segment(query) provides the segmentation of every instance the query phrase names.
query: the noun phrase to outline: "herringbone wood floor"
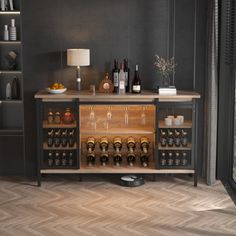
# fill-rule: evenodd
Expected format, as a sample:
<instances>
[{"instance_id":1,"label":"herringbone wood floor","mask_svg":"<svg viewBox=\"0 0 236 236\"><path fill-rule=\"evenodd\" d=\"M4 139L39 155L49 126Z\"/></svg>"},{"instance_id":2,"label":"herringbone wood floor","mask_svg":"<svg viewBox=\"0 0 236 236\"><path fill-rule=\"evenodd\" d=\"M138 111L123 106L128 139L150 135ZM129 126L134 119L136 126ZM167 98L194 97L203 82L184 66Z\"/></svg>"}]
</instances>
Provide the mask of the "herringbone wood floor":
<instances>
[{"instance_id":1,"label":"herringbone wood floor","mask_svg":"<svg viewBox=\"0 0 236 236\"><path fill-rule=\"evenodd\" d=\"M35 187L35 182L16 178L0 177L0 236L43 236L82 236L93 235L97 236L116 235L122 236L145 235L156 236L200 235L213 236L236 235L236 207L219 181L214 187L207 186L201 182L197 188L193 187L192 179L188 177L158 177L156 181L147 181L144 186L133 188L122 187L114 183L117 176L109 178L109 176L84 176L82 183L71 177L52 176L45 177L42 187Z\"/></svg>"}]
</instances>

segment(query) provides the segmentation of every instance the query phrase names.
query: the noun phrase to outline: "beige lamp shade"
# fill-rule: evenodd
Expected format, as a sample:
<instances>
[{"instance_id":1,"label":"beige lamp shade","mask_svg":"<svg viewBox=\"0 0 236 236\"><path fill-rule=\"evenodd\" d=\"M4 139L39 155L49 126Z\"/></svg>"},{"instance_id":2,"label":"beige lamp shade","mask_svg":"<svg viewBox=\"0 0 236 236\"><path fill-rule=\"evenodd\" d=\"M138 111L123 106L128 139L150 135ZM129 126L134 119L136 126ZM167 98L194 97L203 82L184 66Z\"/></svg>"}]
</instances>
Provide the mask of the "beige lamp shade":
<instances>
[{"instance_id":1,"label":"beige lamp shade","mask_svg":"<svg viewBox=\"0 0 236 236\"><path fill-rule=\"evenodd\" d=\"M67 65L70 66L89 66L90 64L90 50L88 49L67 49Z\"/></svg>"}]
</instances>

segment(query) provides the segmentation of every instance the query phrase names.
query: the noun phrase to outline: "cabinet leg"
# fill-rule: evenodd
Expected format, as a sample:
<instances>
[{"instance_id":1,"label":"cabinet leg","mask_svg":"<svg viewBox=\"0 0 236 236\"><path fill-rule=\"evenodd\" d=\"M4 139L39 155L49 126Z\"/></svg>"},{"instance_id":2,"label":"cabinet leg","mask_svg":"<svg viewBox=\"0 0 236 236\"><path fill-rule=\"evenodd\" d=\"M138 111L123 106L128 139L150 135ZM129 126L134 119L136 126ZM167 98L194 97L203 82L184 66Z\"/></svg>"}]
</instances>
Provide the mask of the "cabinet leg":
<instances>
[{"instance_id":1,"label":"cabinet leg","mask_svg":"<svg viewBox=\"0 0 236 236\"><path fill-rule=\"evenodd\" d=\"M194 173L194 186L197 187L198 179L197 173Z\"/></svg>"},{"instance_id":2,"label":"cabinet leg","mask_svg":"<svg viewBox=\"0 0 236 236\"><path fill-rule=\"evenodd\" d=\"M37 186L40 187L41 187L41 176L38 176L37 179Z\"/></svg>"},{"instance_id":3,"label":"cabinet leg","mask_svg":"<svg viewBox=\"0 0 236 236\"><path fill-rule=\"evenodd\" d=\"M157 180L157 175L155 174L152 175L152 179L155 183Z\"/></svg>"},{"instance_id":4,"label":"cabinet leg","mask_svg":"<svg viewBox=\"0 0 236 236\"><path fill-rule=\"evenodd\" d=\"M82 182L82 175L78 175L78 181L81 182Z\"/></svg>"}]
</instances>

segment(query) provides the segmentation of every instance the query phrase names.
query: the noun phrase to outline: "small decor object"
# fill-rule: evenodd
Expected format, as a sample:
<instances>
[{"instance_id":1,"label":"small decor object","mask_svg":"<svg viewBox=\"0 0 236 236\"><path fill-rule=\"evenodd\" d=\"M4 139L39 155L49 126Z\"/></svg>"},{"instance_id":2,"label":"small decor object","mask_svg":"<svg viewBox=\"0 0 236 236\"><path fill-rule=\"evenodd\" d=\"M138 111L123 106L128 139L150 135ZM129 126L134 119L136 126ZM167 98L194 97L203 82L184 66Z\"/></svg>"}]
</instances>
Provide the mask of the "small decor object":
<instances>
[{"instance_id":1,"label":"small decor object","mask_svg":"<svg viewBox=\"0 0 236 236\"><path fill-rule=\"evenodd\" d=\"M13 11L14 9L13 0L9 0L9 3L10 11Z\"/></svg>"},{"instance_id":2,"label":"small decor object","mask_svg":"<svg viewBox=\"0 0 236 236\"><path fill-rule=\"evenodd\" d=\"M70 110L70 108L66 108L66 110L63 117L63 121L65 124L69 124L73 123L74 120L73 115Z\"/></svg>"},{"instance_id":3,"label":"small decor object","mask_svg":"<svg viewBox=\"0 0 236 236\"><path fill-rule=\"evenodd\" d=\"M16 62L17 58L17 53L14 51L9 51L7 55L5 57L7 61L7 65L8 63L7 68L10 70L16 70L17 68L17 60Z\"/></svg>"},{"instance_id":4,"label":"small decor object","mask_svg":"<svg viewBox=\"0 0 236 236\"><path fill-rule=\"evenodd\" d=\"M47 117L48 124L52 124L54 122L54 118L53 114L52 109L49 109Z\"/></svg>"},{"instance_id":5,"label":"small decor object","mask_svg":"<svg viewBox=\"0 0 236 236\"><path fill-rule=\"evenodd\" d=\"M54 123L56 124L60 124L61 122L61 117L60 112L56 112L54 118Z\"/></svg>"},{"instance_id":6,"label":"small decor object","mask_svg":"<svg viewBox=\"0 0 236 236\"><path fill-rule=\"evenodd\" d=\"M11 88L11 84L9 81L6 86L6 99L8 100L12 99Z\"/></svg>"},{"instance_id":7,"label":"small decor object","mask_svg":"<svg viewBox=\"0 0 236 236\"><path fill-rule=\"evenodd\" d=\"M156 55L156 59L154 63L154 65L159 73L161 77L161 85L159 90L159 94L162 95L174 95L176 94L176 90L174 82L174 77L172 81L170 75L173 73L176 66L176 65L174 62L174 57L171 58L166 60L158 55Z\"/></svg>"},{"instance_id":8,"label":"small decor object","mask_svg":"<svg viewBox=\"0 0 236 236\"><path fill-rule=\"evenodd\" d=\"M10 40L12 41L16 41L17 39L17 34L15 24L15 19L11 19L11 25L9 29L10 33Z\"/></svg>"},{"instance_id":9,"label":"small decor object","mask_svg":"<svg viewBox=\"0 0 236 236\"><path fill-rule=\"evenodd\" d=\"M5 0L1 0L1 11L6 11L6 4Z\"/></svg>"},{"instance_id":10,"label":"small decor object","mask_svg":"<svg viewBox=\"0 0 236 236\"><path fill-rule=\"evenodd\" d=\"M112 82L109 78L109 74L106 72L104 79L100 82L99 87L99 92L104 93L112 93L114 89L113 83Z\"/></svg>"},{"instance_id":11,"label":"small decor object","mask_svg":"<svg viewBox=\"0 0 236 236\"><path fill-rule=\"evenodd\" d=\"M143 177L139 177L135 175L125 175L127 176L123 176L120 178L120 182L122 186L131 187L135 187L143 185L145 182Z\"/></svg>"},{"instance_id":12,"label":"small decor object","mask_svg":"<svg viewBox=\"0 0 236 236\"><path fill-rule=\"evenodd\" d=\"M9 34L8 25L4 25L4 41L9 41Z\"/></svg>"},{"instance_id":13,"label":"small decor object","mask_svg":"<svg viewBox=\"0 0 236 236\"><path fill-rule=\"evenodd\" d=\"M19 79L15 77L12 82L12 99L20 99L20 84Z\"/></svg>"},{"instance_id":14,"label":"small decor object","mask_svg":"<svg viewBox=\"0 0 236 236\"><path fill-rule=\"evenodd\" d=\"M52 94L59 94L63 93L68 89L61 83L56 83L58 82L54 83L49 87L45 89L47 90L47 91Z\"/></svg>"},{"instance_id":15,"label":"small decor object","mask_svg":"<svg viewBox=\"0 0 236 236\"><path fill-rule=\"evenodd\" d=\"M67 49L67 65L70 66L76 66L77 68L77 76L76 80L77 84L77 89L79 92L81 88L81 84L80 69L81 66L89 66L90 64L90 50L88 49Z\"/></svg>"}]
</instances>

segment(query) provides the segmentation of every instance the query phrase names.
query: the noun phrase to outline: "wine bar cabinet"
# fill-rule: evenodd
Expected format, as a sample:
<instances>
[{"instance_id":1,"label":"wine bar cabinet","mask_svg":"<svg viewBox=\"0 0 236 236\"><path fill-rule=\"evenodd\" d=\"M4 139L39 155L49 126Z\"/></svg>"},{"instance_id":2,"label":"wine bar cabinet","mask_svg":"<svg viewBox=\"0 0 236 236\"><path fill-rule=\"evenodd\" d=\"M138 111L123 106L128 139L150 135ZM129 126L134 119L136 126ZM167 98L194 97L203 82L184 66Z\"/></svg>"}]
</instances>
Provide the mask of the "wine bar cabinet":
<instances>
[{"instance_id":1,"label":"wine bar cabinet","mask_svg":"<svg viewBox=\"0 0 236 236\"><path fill-rule=\"evenodd\" d=\"M153 92L145 91L140 94L126 94L122 95L98 93L94 95L86 91L68 91L63 94L49 94L45 91L39 91L35 96L37 105L38 159L38 183L40 187L42 174L62 174L105 173L168 174L193 174L194 183L197 187L197 106L200 95L194 92L178 91L178 95L159 95Z\"/></svg>"}]
</instances>

